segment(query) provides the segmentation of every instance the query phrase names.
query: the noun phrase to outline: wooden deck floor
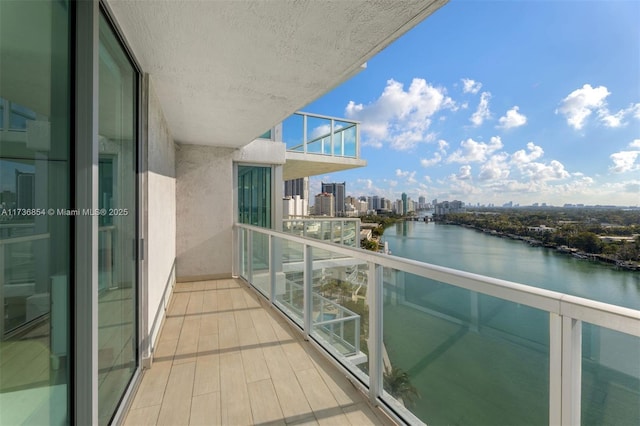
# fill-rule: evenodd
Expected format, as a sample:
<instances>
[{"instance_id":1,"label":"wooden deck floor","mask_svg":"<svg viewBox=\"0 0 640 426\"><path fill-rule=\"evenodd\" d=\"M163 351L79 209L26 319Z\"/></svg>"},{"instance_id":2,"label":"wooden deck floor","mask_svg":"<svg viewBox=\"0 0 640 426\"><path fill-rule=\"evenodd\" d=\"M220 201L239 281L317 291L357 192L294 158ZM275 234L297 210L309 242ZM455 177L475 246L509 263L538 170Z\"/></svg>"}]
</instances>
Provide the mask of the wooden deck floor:
<instances>
[{"instance_id":1,"label":"wooden deck floor","mask_svg":"<svg viewBox=\"0 0 640 426\"><path fill-rule=\"evenodd\" d=\"M159 341L152 368L146 371L125 421L125 425L163 424L168 425L264 425L268 424L293 425L311 424L350 425L393 424L385 415L369 406L365 398L340 372L331 365L275 312L262 307L261 299L241 282L230 279L177 284Z\"/></svg>"}]
</instances>

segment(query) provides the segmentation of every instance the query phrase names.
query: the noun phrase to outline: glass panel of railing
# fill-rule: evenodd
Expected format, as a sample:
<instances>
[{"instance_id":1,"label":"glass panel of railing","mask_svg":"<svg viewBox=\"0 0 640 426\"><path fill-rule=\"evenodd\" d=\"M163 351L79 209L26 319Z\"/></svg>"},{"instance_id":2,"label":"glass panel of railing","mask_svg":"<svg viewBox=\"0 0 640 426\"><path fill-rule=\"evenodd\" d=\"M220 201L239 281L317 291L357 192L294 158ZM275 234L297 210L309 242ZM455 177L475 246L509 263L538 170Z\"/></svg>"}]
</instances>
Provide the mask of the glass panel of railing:
<instances>
[{"instance_id":1,"label":"glass panel of railing","mask_svg":"<svg viewBox=\"0 0 640 426\"><path fill-rule=\"evenodd\" d=\"M270 262L269 255L269 236L255 231L250 231L252 235L251 241L252 243L251 269L252 273L252 284L261 292L266 296L269 297L270 289L270 277L269 266Z\"/></svg>"},{"instance_id":2,"label":"glass panel of railing","mask_svg":"<svg viewBox=\"0 0 640 426\"><path fill-rule=\"evenodd\" d=\"M338 156L353 157L355 158L357 153L356 138L356 124L347 122L336 121L334 125L335 130L334 133L334 155Z\"/></svg>"},{"instance_id":3,"label":"glass panel of railing","mask_svg":"<svg viewBox=\"0 0 640 426\"><path fill-rule=\"evenodd\" d=\"M302 152L304 151L303 138L304 134L303 115L294 114L285 119L282 124L282 139L286 146L286 149L291 151Z\"/></svg>"},{"instance_id":4,"label":"glass panel of railing","mask_svg":"<svg viewBox=\"0 0 640 426\"><path fill-rule=\"evenodd\" d=\"M331 153L331 120L329 119L310 116L307 116L307 152L310 153L330 155Z\"/></svg>"},{"instance_id":5,"label":"glass panel of railing","mask_svg":"<svg viewBox=\"0 0 640 426\"><path fill-rule=\"evenodd\" d=\"M581 424L586 425L640 425L640 338L583 322L582 345L582 383Z\"/></svg>"},{"instance_id":6,"label":"glass panel of railing","mask_svg":"<svg viewBox=\"0 0 640 426\"><path fill-rule=\"evenodd\" d=\"M548 314L525 306L484 296L477 297L474 292L457 288L394 269L384 268L383 349L385 399L392 396L427 424L548 424L549 382Z\"/></svg>"},{"instance_id":7,"label":"glass panel of railing","mask_svg":"<svg viewBox=\"0 0 640 426\"><path fill-rule=\"evenodd\" d=\"M302 237L304 233L304 222L296 220L283 220L283 232L293 235Z\"/></svg>"},{"instance_id":8,"label":"glass panel of railing","mask_svg":"<svg viewBox=\"0 0 640 426\"><path fill-rule=\"evenodd\" d=\"M303 291L304 269L304 248L303 244L290 241L277 237L273 237L274 254L273 252L275 271L275 295L274 304L278 307L302 328L303 322L303 317L304 295Z\"/></svg>"},{"instance_id":9,"label":"glass panel of railing","mask_svg":"<svg viewBox=\"0 0 640 426\"><path fill-rule=\"evenodd\" d=\"M359 247L359 239L357 222L353 220L347 220L343 222L343 244L352 247Z\"/></svg>"},{"instance_id":10,"label":"glass panel of railing","mask_svg":"<svg viewBox=\"0 0 640 426\"><path fill-rule=\"evenodd\" d=\"M367 276L368 266L366 262L354 258L333 256L327 254L325 250L313 248L312 311L312 335L330 352L342 360L347 368L366 371L367 359L366 339L368 335L369 313L369 307L367 301Z\"/></svg>"}]
</instances>

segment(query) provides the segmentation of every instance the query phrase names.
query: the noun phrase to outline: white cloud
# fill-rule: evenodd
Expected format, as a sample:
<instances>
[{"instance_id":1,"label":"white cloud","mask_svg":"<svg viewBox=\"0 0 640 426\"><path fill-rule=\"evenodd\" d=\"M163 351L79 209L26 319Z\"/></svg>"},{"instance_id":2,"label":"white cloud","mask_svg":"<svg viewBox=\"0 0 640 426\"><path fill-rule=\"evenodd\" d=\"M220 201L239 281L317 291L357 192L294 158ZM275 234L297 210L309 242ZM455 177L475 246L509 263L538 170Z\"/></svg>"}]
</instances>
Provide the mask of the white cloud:
<instances>
[{"instance_id":1,"label":"white cloud","mask_svg":"<svg viewBox=\"0 0 640 426\"><path fill-rule=\"evenodd\" d=\"M442 158L442 156L437 152L435 152L432 159L421 159L420 162L421 166L425 167L430 167L441 162Z\"/></svg>"},{"instance_id":2,"label":"white cloud","mask_svg":"<svg viewBox=\"0 0 640 426\"><path fill-rule=\"evenodd\" d=\"M631 104L627 109L622 109L615 113L611 114L606 106L598 110L598 114L600 119L605 126L614 128L621 127L627 124L625 120L628 117L633 117L640 120L640 102L635 104Z\"/></svg>"},{"instance_id":3,"label":"white cloud","mask_svg":"<svg viewBox=\"0 0 640 426\"><path fill-rule=\"evenodd\" d=\"M416 183L415 175L416 173L415 171L409 172L411 171L404 171L400 169L396 169L395 173L396 177L398 177L405 178L408 183Z\"/></svg>"},{"instance_id":4,"label":"white cloud","mask_svg":"<svg viewBox=\"0 0 640 426\"><path fill-rule=\"evenodd\" d=\"M472 79L462 78L464 79L461 79L463 83L463 93L468 93L477 94L483 85L479 82L477 82Z\"/></svg>"},{"instance_id":5,"label":"white cloud","mask_svg":"<svg viewBox=\"0 0 640 426\"><path fill-rule=\"evenodd\" d=\"M606 104L605 100L610 93L605 86L599 86L595 88L588 84L584 84L582 88L575 90L563 99L556 113L561 113L566 117L567 123L575 129L580 130L584 125L587 118L591 115L594 110L598 110L604 108Z\"/></svg>"},{"instance_id":6,"label":"white cloud","mask_svg":"<svg viewBox=\"0 0 640 426\"><path fill-rule=\"evenodd\" d=\"M471 166L469 165L465 165L461 166L457 175L456 174L457 179L462 180L467 180L471 179Z\"/></svg>"},{"instance_id":7,"label":"white cloud","mask_svg":"<svg viewBox=\"0 0 640 426\"><path fill-rule=\"evenodd\" d=\"M526 124L527 120L526 116L518 112L519 108L518 106L514 106L512 109L508 110L505 116L499 118L499 125L495 127L507 129L523 126L522 125Z\"/></svg>"},{"instance_id":8,"label":"white cloud","mask_svg":"<svg viewBox=\"0 0 640 426\"><path fill-rule=\"evenodd\" d=\"M624 172L640 170L640 139L635 139L627 145L631 150L617 152L610 155L613 164L610 168L611 171L615 173L624 173Z\"/></svg>"},{"instance_id":9,"label":"white cloud","mask_svg":"<svg viewBox=\"0 0 640 426\"><path fill-rule=\"evenodd\" d=\"M476 110L471 116L470 120L476 127L482 125L485 119L490 118L491 114L489 108L489 100L491 96L490 92L483 92L481 95L480 101Z\"/></svg>"},{"instance_id":10,"label":"white cloud","mask_svg":"<svg viewBox=\"0 0 640 426\"><path fill-rule=\"evenodd\" d=\"M510 173L510 168L507 162L508 157L509 157L507 153L500 153L493 156L485 163L481 166L479 175L478 176L480 180L494 180L505 179L509 177Z\"/></svg>"},{"instance_id":11,"label":"white cloud","mask_svg":"<svg viewBox=\"0 0 640 426\"><path fill-rule=\"evenodd\" d=\"M446 159L448 163L456 162L460 163L481 162L486 161L489 155L503 147L500 137L496 136L491 138L489 143L477 142L470 138L460 143L461 149L457 150Z\"/></svg>"},{"instance_id":12,"label":"white cloud","mask_svg":"<svg viewBox=\"0 0 640 426\"><path fill-rule=\"evenodd\" d=\"M513 153L511 157L511 161L516 164L522 164L529 163L543 156L544 152L542 148L536 145L532 142L528 142L527 145L528 154L525 150L520 150Z\"/></svg>"},{"instance_id":13,"label":"white cloud","mask_svg":"<svg viewBox=\"0 0 640 426\"><path fill-rule=\"evenodd\" d=\"M635 150L633 151L621 151L613 154L612 153L610 157L613 162L613 166L609 169L615 173L622 173L630 171L640 170L640 151Z\"/></svg>"},{"instance_id":14,"label":"white cloud","mask_svg":"<svg viewBox=\"0 0 640 426\"><path fill-rule=\"evenodd\" d=\"M442 139L441 139L437 141L439 151L443 154L446 155L446 151L449 147L449 146L448 142Z\"/></svg>"},{"instance_id":15,"label":"white cloud","mask_svg":"<svg viewBox=\"0 0 640 426\"><path fill-rule=\"evenodd\" d=\"M357 179L356 181L359 185L364 187L365 189L370 190L374 188L373 181L370 179Z\"/></svg>"},{"instance_id":16,"label":"white cloud","mask_svg":"<svg viewBox=\"0 0 640 426\"><path fill-rule=\"evenodd\" d=\"M413 149L418 143L432 142L436 136L428 131L433 115L444 109L452 109L456 107L455 103L450 97L446 96L446 89L433 86L423 79L415 78L406 92L402 83L392 80L388 80L385 89L378 99L367 105L360 104L350 101L345 110L345 114L348 118L361 121L361 127L365 144L377 147L387 144L392 148L400 151Z\"/></svg>"},{"instance_id":17,"label":"white cloud","mask_svg":"<svg viewBox=\"0 0 640 426\"><path fill-rule=\"evenodd\" d=\"M563 164L556 160L552 160L549 164L534 162L527 163L520 165L521 174L533 181L540 181L559 180L568 178L570 175L565 169Z\"/></svg>"}]
</instances>

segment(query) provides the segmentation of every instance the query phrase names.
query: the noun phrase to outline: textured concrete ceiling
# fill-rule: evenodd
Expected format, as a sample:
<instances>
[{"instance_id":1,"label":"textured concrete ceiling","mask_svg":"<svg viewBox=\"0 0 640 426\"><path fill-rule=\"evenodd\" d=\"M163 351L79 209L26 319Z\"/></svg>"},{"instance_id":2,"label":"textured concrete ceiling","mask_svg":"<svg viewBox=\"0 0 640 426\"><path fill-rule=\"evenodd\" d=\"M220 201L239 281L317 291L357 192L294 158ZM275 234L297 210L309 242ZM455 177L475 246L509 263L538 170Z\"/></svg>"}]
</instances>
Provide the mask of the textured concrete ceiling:
<instances>
[{"instance_id":1,"label":"textured concrete ceiling","mask_svg":"<svg viewBox=\"0 0 640 426\"><path fill-rule=\"evenodd\" d=\"M448 0L345 0L335 1L301 0L243 1L187 0L151 1L109 0L108 5L142 69L150 75L172 133L177 142L218 146L238 147L246 144L295 111L314 100L359 71L364 63L383 48L444 4Z\"/></svg>"}]
</instances>

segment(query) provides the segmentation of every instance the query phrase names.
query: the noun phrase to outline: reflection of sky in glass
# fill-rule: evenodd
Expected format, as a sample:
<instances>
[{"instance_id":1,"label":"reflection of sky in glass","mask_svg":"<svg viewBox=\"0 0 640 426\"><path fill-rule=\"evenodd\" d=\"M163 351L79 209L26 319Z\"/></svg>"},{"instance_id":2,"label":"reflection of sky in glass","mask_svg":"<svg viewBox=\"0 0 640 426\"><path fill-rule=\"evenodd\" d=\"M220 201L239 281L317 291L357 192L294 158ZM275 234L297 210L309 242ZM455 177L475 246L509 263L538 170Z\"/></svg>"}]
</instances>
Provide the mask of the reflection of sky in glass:
<instances>
[{"instance_id":1,"label":"reflection of sky in glass","mask_svg":"<svg viewBox=\"0 0 640 426\"><path fill-rule=\"evenodd\" d=\"M5 191L16 192L16 185L15 178L16 170L22 172L30 173L34 173L36 168L31 164L26 164L8 160L0 160L0 190Z\"/></svg>"},{"instance_id":2,"label":"reflection of sky in glass","mask_svg":"<svg viewBox=\"0 0 640 426\"><path fill-rule=\"evenodd\" d=\"M306 136L307 146L307 152L314 153L331 154L331 119L311 116L307 116ZM344 156L355 156L356 134L356 128L355 123L343 121L334 120L333 125L333 129L334 155L342 155L342 141L344 141ZM292 115L283 121L282 132L284 141L288 150L303 151L303 141L304 127L303 116L299 115Z\"/></svg>"},{"instance_id":3,"label":"reflection of sky in glass","mask_svg":"<svg viewBox=\"0 0 640 426\"><path fill-rule=\"evenodd\" d=\"M11 103L10 126L11 130L25 130L27 120L35 120L36 116L35 112L28 108L16 103Z\"/></svg>"}]
</instances>

